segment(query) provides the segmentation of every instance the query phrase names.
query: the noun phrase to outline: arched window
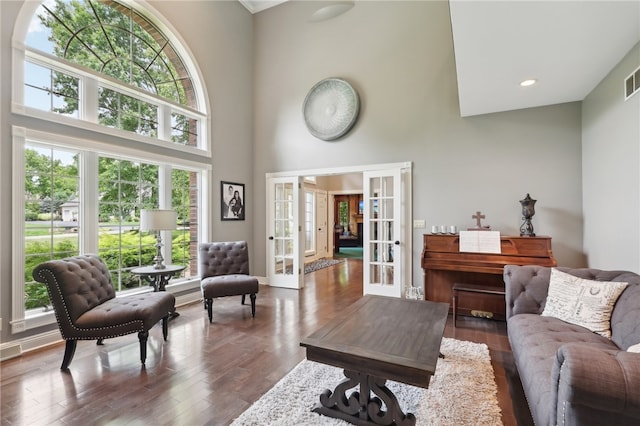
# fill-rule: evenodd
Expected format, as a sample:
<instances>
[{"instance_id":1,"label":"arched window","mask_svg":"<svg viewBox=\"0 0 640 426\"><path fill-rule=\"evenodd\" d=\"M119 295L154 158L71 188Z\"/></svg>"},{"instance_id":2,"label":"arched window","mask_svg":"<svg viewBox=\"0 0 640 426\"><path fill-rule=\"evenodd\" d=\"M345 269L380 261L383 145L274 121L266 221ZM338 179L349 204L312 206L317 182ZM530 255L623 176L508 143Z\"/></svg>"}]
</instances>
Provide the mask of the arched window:
<instances>
[{"instance_id":1,"label":"arched window","mask_svg":"<svg viewBox=\"0 0 640 426\"><path fill-rule=\"evenodd\" d=\"M25 54L24 107L47 111L119 129L155 139L206 150L203 134L204 111L194 90L193 80L177 48L152 20L130 7L117 1L73 0L57 0L43 2L33 15L25 39Z\"/></svg>"},{"instance_id":2,"label":"arched window","mask_svg":"<svg viewBox=\"0 0 640 426\"><path fill-rule=\"evenodd\" d=\"M53 319L47 312L48 300L45 289L31 278L31 270L42 261L90 252L99 254L109 267L116 290L123 292L148 290L147 283L130 273L131 269L151 263L155 250L155 236L140 231L139 217L142 209L169 208L178 212L177 230L163 237L165 261L187 265L183 274L172 283L180 290L197 286L197 245L207 234L204 224L208 223L207 188L211 165L209 143L207 137L207 98L195 62L184 45L163 20L137 2L109 0L47 0L38 5L26 1L14 34L14 57L25 66L14 66L13 112L25 116L27 125L13 128L14 156L14 244L16 256L24 260L14 262L13 330L17 332L44 324ZM65 135L64 126L77 127L91 136L81 140ZM134 147L128 141L162 147L169 155ZM40 121L55 122L50 133L35 124Z\"/></svg>"}]
</instances>

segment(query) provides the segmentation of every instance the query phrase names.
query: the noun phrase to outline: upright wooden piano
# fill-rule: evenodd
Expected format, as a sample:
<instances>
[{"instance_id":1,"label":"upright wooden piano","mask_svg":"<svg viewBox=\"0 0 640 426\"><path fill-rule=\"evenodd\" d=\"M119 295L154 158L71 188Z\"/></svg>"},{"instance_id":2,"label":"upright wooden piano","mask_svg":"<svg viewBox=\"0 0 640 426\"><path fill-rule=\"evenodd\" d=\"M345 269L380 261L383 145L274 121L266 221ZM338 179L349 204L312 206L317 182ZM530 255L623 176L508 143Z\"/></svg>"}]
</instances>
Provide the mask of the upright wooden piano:
<instances>
[{"instance_id":1,"label":"upright wooden piano","mask_svg":"<svg viewBox=\"0 0 640 426\"><path fill-rule=\"evenodd\" d=\"M452 287L454 283L463 283L469 286L476 285L488 285L504 291L503 267L508 264L525 265L532 264L544 266L558 266L552 253L551 238L543 236L537 237L500 236L501 254L459 252L459 236L452 235L424 234L421 264L424 272L424 293L427 300L452 303ZM463 293L458 296L458 314L500 319L505 319L505 300L494 295L477 293Z\"/></svg>"}]
</instances>

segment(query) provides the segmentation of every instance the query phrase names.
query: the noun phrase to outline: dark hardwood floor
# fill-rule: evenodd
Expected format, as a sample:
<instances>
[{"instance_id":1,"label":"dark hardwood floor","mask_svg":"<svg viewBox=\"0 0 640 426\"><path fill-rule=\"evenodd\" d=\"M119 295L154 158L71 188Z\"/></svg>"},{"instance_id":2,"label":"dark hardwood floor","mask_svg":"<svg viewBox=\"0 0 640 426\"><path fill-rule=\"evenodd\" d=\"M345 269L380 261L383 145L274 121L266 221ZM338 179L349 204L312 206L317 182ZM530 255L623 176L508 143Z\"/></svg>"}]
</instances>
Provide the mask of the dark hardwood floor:
<instances>
[{"instance_id":1,"label":"dark hardwood floor","mask_svg":"<svg viewBox=\"0 0 640 426\"><path fill-rule=\"evenodd\" d=\"M240 306L240 296L214 300L214 324L209 324L202 303L196 303L178 308L180 316L169 323L169 340L163 343L160 324L150 331L146 368L141 368L136 334L105 341L104 346L97 346L94 341L79 342L75 357L68 372L60 372L64 342L1 363L1 425L113 425L227 425L304 358L306 353L299 345L300 338L308 335L362 295L362 260L351 260L306 275L306 288L300 291L262 286L258 295L256 317L252 320L249 305ZM490 350L505 426L532 424L515 369L504 322L464 317L460 317L455 330L449 317L444 336L488 344Z\"/></svg>"}]
</instances>

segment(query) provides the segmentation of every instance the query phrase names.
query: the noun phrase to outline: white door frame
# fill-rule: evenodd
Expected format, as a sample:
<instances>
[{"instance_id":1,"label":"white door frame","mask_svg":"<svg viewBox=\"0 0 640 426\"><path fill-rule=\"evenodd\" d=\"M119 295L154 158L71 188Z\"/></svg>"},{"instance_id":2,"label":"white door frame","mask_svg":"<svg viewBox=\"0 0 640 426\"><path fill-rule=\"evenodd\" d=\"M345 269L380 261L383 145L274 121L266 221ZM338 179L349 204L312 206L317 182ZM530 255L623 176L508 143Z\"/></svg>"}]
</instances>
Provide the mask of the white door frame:
<instances>
[{"instance_id":1,"label":"white door frame","mask_svg":"<svg viewBox=\"0 0 640 426\"><path fill-rule=\"evenodd\" d=\"M329 212L329 193L325 190L316 190L315 191L315 222L316 228L315 232L316 252L316 258L321 258L329 256L330 252L329 247L329 228L329 218L328 220ZM320 207L322 204L318 201L321 200L324 202L324 212L320 212Z\"/></svg>"},{"instance_id":2,"label":"white door frame","mask_svg":"<svg viewBox=\"0 0 640 426\"><path fill-rule=\"evenodd\" d=\"M364 240L363 259L372 260L371 266L363 265L363 293L402 298L405 281L403 264L406 254L404 253L405 243L403 229L402 205L403 201L402 184L402 169L391 169L363 173L364 187Z\"/></svg>"},{"instance_id":3,"label":"white door frame","mask_svg":"<svg viewBox=\"0 0 640 426\"><path fill-rule=\"evenodd\" d=\"M402 230L402 239L406 241L404 253L403 266L404 287L411 285L413 264L412 259L412 179L412 162L402 162L398 163L392 163L336 167L272 173L265 173L266 180L272 178L283 177L325 176L346 174L353 173L362 173L366 171L400 169L402 178L402 189L404 197L401 216L403 219ZM328 218L329 229L333 229L334 224L333 215L329 213ZM332 205L334 192L329 192L328 205ZM329 241L333 239L333 234L331 231ZM303 281L301 287L304 287L304 273L302 279ZM266 202L269 209L269 201L268 196ZM269 228L269 222L267 221L267 231ZM304 262L304 256L299 260Z\"/></svg>"},{"instance_id":4,"label":"white door frame","mask_svg":"<svg viewBox=\"0 0 640 426\"><path fill-rule=\"evenodd\" d=\"M304 201L302 183L302 178L298 176L281 176L279 177L267 177L266 182L266 212L268 243L266 252L267 270L269 285L288 288L299 289L304 287L303 271L304 267L304 222L302 221ZM281 199L276 200L277 187L281 189ZM285 192L286 188L290 188L290 193Z\"/></svg>"}]
</instances>

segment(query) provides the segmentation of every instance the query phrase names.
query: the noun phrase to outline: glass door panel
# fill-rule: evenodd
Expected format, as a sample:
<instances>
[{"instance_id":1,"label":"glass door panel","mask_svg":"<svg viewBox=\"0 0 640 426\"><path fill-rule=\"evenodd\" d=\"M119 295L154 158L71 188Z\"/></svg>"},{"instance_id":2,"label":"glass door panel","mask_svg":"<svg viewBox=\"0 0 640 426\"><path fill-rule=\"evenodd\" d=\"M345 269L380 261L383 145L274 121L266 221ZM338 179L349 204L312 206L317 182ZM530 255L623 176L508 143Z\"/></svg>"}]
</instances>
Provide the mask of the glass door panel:
<instances>
[{"instance_id":1,"label":"glass door panel","mask_svg":"<svg viewBox=\"0 0 640 426\"><path fill-rule=\"evenodd\" d=\"M301 273L300 263L303 258L298 248L303 248L300 239L300 218L301 206L299 178L295 177L289 178L269 178L267 182L269 195L267 202L269 240L268 245L268 265L269 283L274 286L292 288L301 288L303 284L303 277Z\"/></svg>"},{"instance_id":2,"label":"glass door panel","mask_svg":"<svg viewBox=\"0 0 640 426\"><path fill-rule=\"evenodd\" d=\"M387 171L368 172L364 173L364 199L365 203L364 220L364 257L367 261L364 270L364 293L398 297L401 297L402 283L401 252L400 229L401 219L397 213L401 210L400 170L385 170Z\"/></svg>"}]
</instances>

